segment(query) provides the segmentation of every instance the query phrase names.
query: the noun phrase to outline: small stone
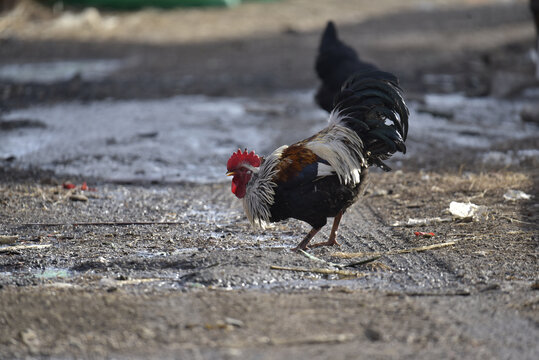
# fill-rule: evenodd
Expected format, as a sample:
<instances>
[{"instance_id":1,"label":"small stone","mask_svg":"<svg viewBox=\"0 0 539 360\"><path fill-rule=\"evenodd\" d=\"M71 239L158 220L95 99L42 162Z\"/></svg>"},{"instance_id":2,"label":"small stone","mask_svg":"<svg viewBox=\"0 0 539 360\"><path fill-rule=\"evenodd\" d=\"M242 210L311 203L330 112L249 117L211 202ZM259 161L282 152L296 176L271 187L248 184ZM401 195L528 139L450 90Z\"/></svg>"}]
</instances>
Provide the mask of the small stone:
<instances>
[{"instance_id":1,"label":"small stone","mask_svg":"<svg viewBox=\"0 0 539 360\"><path fill-rule=\"evenodd\" d=\"M79 194L73 194L69 196L69 199L73 201L79 201L84 202L88 201L88 199L85 195Z\"/></svg>"},{"instance_id":2,"label":"small stone","mask_svg":"<svg viewBox=\"0 0 539 360\"><path fill-rule=\"evenodd\" d=\"M364 333L366 337L370 340L374 342L376 341L380 341L382 338L382 336L380 332L370 327L367 327Z\"/></svg>"},{"instance_id":3,"label":"small stone","mask_svg":"<svg viewBox=\"0 0 539 360\"><path fill-rule=\"evenodd\" d=\"M18 236L12 236L4 235L0 235L0 245L7 245L15 243L18 239Z\"/></svg>"},{"instance_id":4,"label":"small stone","mask_svg":"<svg viewBox=\"0 0 539 360\"><path fill-rule=\"evenodd\" d=\"M372 194L372 196L387 196L389 193L390 192L386 189L375 189Z\"/></svg>"},{"instance_id":5,"label":"small stone","mask_svg":"<svg viewBox=\"0 0 539 360\"><path fill-rule=\"evenodd\" d=\"M231 325L237 327L242 327L244 326L244 322L240 320L228 317L225 318L225 323L229 325Z\"/></svg>"},{"instance_id":6,"label":"small stone","mask_svg":"<svg viewBox=\"0 0 539 360\"><path fill-rule=\"evenodd\" d=\"M38 348L40 344L40 341L38 336L34 330L30 329L26 329L22 331L21 330L20 337L23 343L27 346L31 353L36 353Z\"/></svg>"}]
</instances>

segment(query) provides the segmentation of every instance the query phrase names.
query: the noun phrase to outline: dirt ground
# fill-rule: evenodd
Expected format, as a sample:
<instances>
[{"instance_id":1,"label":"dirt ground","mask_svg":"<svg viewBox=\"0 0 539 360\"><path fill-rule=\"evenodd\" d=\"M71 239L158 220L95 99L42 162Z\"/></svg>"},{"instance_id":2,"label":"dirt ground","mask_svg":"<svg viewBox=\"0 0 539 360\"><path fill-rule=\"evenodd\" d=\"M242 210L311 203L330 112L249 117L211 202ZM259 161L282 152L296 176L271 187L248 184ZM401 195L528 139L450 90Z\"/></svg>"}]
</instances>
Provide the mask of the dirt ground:
<instances>
[{"instance_id":1,"label":"dirt ground","mask_svg":"<svg viewBox=\"0 0 539 360\"><path fill-rule=\"evenodd\" d=\"M17 167L11 158L0 162L0 358L63 358L304 359L410 358L538 359L539 355L538 169L537 156L522 161L505 163L483 161L486 150L432 145L432 150L415 157L404 156L392 173L373 172L367 194L342 219L339 248L321 248L309 251L316 259L290 250L310 228L292 219L264 231L250 228L227 183L198 184L191 182L126 183L66 175L38 167ZM134 59L133 64L95 82L79 77L51 83L0 81L0 118L17 109L75 100L84 102L106 99L156 99L185 94L263 98L282 91L316 88L313 64L319 33L329 17L338 22L344 39L358 49L362 56L399 75L408 98L421 105L429 93L458 93L470 97L490 97L527 104L518 116L529 125L537 124L538 84L529 55L535 37L527 2L467 1L442 2L356 1L316 2L294 0L271 3L250 3L233 9L179 10L85 15L66 25L66 16L24 1L15 11L0 14L0 65L41 61L126 57ZM537 127L528 136L492 144L489 149L510 154L539 149ZM447 209L451 201L476 203L485 210L474 221L454 220ZM511 188L532 195L530 200L505 200L504 196ZM96 190L64 189L64 181L86 182ZM448 118L447 110L418 105L421 111ZM439 218L426 224L407 224L409 219ZM417 231L435 233L434 237L415 236ZM327 228L316 239L328 236Z\"/></svg>"}]
</instances>

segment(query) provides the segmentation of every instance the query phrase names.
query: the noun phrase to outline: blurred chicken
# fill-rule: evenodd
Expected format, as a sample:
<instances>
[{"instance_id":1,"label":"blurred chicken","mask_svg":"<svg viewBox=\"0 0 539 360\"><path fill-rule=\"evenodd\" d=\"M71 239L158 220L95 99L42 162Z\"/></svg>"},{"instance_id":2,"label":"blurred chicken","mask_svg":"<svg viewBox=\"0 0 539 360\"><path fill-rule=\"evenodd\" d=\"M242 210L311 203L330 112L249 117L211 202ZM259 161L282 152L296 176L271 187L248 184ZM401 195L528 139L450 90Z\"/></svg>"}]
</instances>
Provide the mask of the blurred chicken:
<instances>
[{"instance_id":1,"label":"blurred chicken","mask_svg":"<svg viewBox=\"0 0 539 360\"><path fill-rule=\"evenodd\" d=\"M532 54L532 58L536 65L536 78L539 79L539 0L530 0L530 10L531 10L535 26L536 34L535 45L535 49L534 49Z\"/></svg>"},{"instance_id":2,"label":"blurred chicken","mask_svg":"<svg viewBox=\"0 0 539 360\"><path fill-rule=\"evenodd\" d=\"M409 113L395 76L369 66L347 80L335 100L336 105L330 115L328 126L313 136L292 145L279 147L264 159L252 152L238 150L229 159L227 165L227 175L232 176L232 192L243 201L245 213L252 224L264 227L269 223L294 218L308 223L313 227L296 249L307 249L312 238L327 222L327 217L335 217L328 241L315 244L310 246L338 245L336 235L340 220L347 208L357 201L365 186L369 165L376 165L387 171L391 170L382 162L396 152L405 153ZM331 23L327 26L331 32L333 27Z\"/></svg>"},{"instance_id":3,"label":"blurred chicken","mask_svg":"<svg viewBox=\"0 0 539 360\"><path fill-rule=\"evenodd\" d=\"M339 40L336 28L333 22L329 21L322 35L315 64L315 69L318 76L322 82L315 96L316 103L323 109L329 112L333 109L335 96L337 95L345 81L354 74L360 72L378 70L376 66L361 60L355 50L345 44Z\"/></svg>"}]
</instances>

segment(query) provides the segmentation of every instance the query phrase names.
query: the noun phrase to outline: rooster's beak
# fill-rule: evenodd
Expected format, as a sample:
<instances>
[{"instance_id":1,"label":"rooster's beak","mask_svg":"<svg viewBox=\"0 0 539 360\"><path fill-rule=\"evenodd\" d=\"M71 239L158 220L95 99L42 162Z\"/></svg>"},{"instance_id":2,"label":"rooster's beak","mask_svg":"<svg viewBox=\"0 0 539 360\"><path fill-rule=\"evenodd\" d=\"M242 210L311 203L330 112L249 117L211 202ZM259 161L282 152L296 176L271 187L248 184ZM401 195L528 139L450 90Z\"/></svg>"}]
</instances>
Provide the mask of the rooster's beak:
<instances>
[{"instance_id":1,"label":"rooster's beak","mask_svg":"<svg viewBox=\"0 0 539 360\"><path fill-rule=\"evenodd\" d=\"M228 171L226 174L226 176L234 176L235 174L235 172L233 171Z\"/></svg>"}]
</instances>

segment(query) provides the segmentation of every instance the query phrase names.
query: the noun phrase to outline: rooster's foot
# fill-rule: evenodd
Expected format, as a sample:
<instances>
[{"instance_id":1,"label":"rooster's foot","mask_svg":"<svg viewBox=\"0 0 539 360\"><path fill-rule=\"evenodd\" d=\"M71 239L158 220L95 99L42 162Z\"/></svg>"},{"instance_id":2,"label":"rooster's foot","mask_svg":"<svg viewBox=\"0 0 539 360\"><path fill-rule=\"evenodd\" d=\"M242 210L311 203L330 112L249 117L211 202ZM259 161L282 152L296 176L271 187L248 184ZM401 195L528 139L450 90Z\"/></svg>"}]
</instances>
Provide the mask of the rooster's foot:
<instances>
[{"instance_id":1,"label":"rooster's foot","mask_svg":"<svg viewBox=\"0 0 539 360\"><path fill-rule=\"evenodd\" d=\"M309 245L308 248L314 248L324 246L341 246L340 242L339 244L335 239L333 240L329 240L325 242L322 242Z\"/></svg>"}]
</instances>

